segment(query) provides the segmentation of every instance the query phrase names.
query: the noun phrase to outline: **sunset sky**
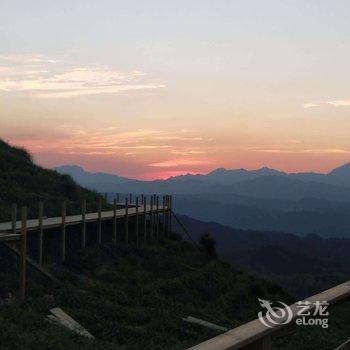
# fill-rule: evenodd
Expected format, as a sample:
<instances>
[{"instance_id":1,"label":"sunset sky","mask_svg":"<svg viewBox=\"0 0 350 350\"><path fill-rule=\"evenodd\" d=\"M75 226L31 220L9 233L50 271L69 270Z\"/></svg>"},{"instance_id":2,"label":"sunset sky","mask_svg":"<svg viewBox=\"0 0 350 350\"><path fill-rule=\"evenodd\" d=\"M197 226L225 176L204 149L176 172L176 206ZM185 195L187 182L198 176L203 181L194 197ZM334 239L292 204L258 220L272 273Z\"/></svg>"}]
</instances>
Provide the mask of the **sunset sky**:
<instances>
[{"instance_id":1,"label":"sunset sky","mask_svg":"<svg viewBox=\"0 0 350 350\"><path fill-rule=\"evenodd\" d=\"M38 163L50 167L66 164L78 164L91 171L102 171L142 179L163 178L184 173L204 173L219 167L252 169L267 166L287 171L327 171L350 160L350 1L306 0L224 0L128 0L82 0L38 1L0 0L0 138L30 150Z\"/></svg>"}]
</instances>

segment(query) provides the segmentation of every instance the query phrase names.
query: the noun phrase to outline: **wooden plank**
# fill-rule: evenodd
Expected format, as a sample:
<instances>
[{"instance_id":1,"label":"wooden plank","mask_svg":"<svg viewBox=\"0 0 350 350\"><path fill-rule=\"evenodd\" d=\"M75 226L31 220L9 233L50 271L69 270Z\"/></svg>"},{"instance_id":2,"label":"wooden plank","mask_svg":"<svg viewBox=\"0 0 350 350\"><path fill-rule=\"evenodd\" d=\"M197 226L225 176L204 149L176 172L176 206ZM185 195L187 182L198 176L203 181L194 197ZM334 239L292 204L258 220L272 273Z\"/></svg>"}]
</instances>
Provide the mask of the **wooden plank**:
<instances>
[{"instance_id":1,"label":"wooden plank","mask_svg":"<svg viewBox=\"0 0 350 350\"><path fill-rule=\"evenodd\" d=\"M210 329L216 330L217 331L226 332L229 330L225 327L219 326L215 324L190 316L186 317L188 318L181 318L186 322L196 324L203 326Z\"/></svg>"},{"instance_id":2,"label":"wooden plank","mask_svg":"<svg viewBox=\"0 0 350 350\"><path fill-rule=\"evenodd\" d=\"M86 245L86 200L84 199L81 206L82 208L82 224L81 241L81 248L84 249L85 249Z\"/></svg>"},{"instance_id":3,"label":"wooden plank","mask_svg":"<svg viewBox=\"0 0 350 350\"><path fill-rule=\"evenodd\" d=\"M17 215L17 204L12 204L12 211L11 209L12 215L12 233L15 234L16 234Z\"/></svg>"},{"instance_id":4,"label":"wooden plank","mask_svg":"<svg viewBox=\"0 0 350 350\"><path fill-rule=\"evenodd\" d=\"M129 209L128 198L126 198L125 201L125 243L128 244L129 240L129 229L128 225L129 213Z\"/></svg>"},{"instance_id":5,"label":"wooden plank","mask_svg":"<svg viewBox=\"0 0 350 350\"><path fill-rule=\"evenodd\" d=\"M117 245L117 202L116 198L114 198L113 205L113 224L112 241L113 245Z\"/></svg>"},{"instance_id":6,"label":"wooden plank","mask_svg":"<svg viewBox=\"0 0 350 350\"><path fill-rule=\"evenodd\" d=\"M154 207L153 209L154 205L154 198L155 197L151 196L151 202L150 206L151 204L150 215L150 239L153 240L154 236L153 238L154 232L154 211L153 213Z\"/></svg>"},{"instance_id":7,"label":"wooden plank","mask_svg":"<svg viewBox=\"0 0 350 350\"><path fill-rule=\"evenodd\" d=\"M296 319L299 317L297 313L299 310L297 303L290 305L293 314L292 321L286 325L282 323L287 319L281 318L275 321L279 323L273 328L269 328L263 325L259 319L254 320L211 339L187 349L190 350L230 350L243 349L249 345L259 342L269 336L272 336L288 326L293 326ZM303 300L310 303L305 311L314 311L315 307L315 302L323 301L327 302L331 305L341 301L344 301L350 297L350 280L344 283Z\"/></svg>"},{"instance_id":8,"label":"wooden plank","mask_svg":"<svg viewBox=\"0 0 350 350\"><path fill-rule=\"evenodd\" d=\"M62 206L62 218L61 237L61 261L64 262L65 262L66 258L66 203L67 202L63 201Z\"/></svg>"},{"instance_id":9,"label":"wooden plank","mask_svg":"<svg viewBox=\"0 0 350 350\"><path fill-rule=\"evenodd\" d=\"M27 256L26 258L27 264L34 268L44 276L51 280L52 281L58 284L61 283L57 278L52 275L45 269L29 257ZM8 244L5 244L8 249L9 249L19 256L21 256L21 251L16 248L12 245Z\"/></svg>"},{"instance_id":10,"label":"wooden plank","mask_svg":"<svg viewBox=\"0 0 350 350\"><path fill-rule=\"evenodd\" d=\"M157 196L156 199L156 239L158 242L159 238L160 221L159 208L159 196Z\"/></svg>"},{"instance_id":11,"label":"wooden plank","mask_svg":"<svg viewBox=\"0 0 350 350\"><path fill-rule=\"evenodd\" d=\"M97 240L97 244L99 244L99 246L102 242L102 201L100 198L98 206L98 225Z\"/></svg>"},{"instance_id":12,"label":"wooden plank","mask_svg":"<svg viewBox=\"0 0 350 350\"><path fill-rule=\"evenodd\" d=\"M336 350L349 350L350 348L350 340L349 340L345 342L335 349Z\"/></svg>"},{"instance_id":13,"label":"wooden plank","mask_svg":"<svg viewBox=\"0 0 350 350\"><path fill-rule=\"evenodd\" d=\"M20 285L19 292L21 301L23 302L25 301L26 293L26 278L27 246L27 232L26 228L27 218L27 207L22 207L22 213L21 244L20 265Z\"/></svg>"},{"instance_id":14,"label":"wooden plank","mask_svg":"<svg viewBox=\"0 0 350 350\"><path fill-rule=\"evenodd\" d=\"M147 205L147 197L145 197L144 200L143 206L144 216L143 214L144 237L143 241L144 243L145 244L147 240L147 209L146 211Z\"/></svg>"},{"instance_id":15,"label":"wooden plank","mask_svg":"<svg viewBox=\"0 0 350 350\"><path fill-rule=\"evenodd\" d=\"M90 334L90 333L71 317L62 310L62 309L58 308L54 308L50 310L50 311L54 317L49 317L50 315L47 317L52 320L57 322L74 332L78 334L94 340L94 336Z\"/></svg>"},{"instance_id":16,"label":"wooden plank","mask_svg":"<svg viewBox=\"0 0 350 350\"><path fill-rule=\"evenodd\" d=\"M39 202L39 210L38 214L39 228L38 232L39 236L38 241L38 260L39 266L42 266L43 262L43 220L44 210L44 206L43 202Z\"/></svg>"},{"instance_id":17,"label":"wooden plank","mask_svg":"<svg viewBox=\"0 0 350 350\"><path fill-rule=\"evenodd\" d=\"M62 224L62 215L57 217L45 218L43 220L43 229L60 228ZM79 225L83 222L83 218L82 214L77 214L79 215L66 216L66 227L74 225ZM0 223L0 237L12 234L12 222L8 222ZM27 221L27 231L38 231L39 227L39 219L32 219ZM98 222L98 211L93 213L86 213L86 223ZM101 221L111 220L114 216L113 209L108 211L102 211L101 216ZM125 218L125 208L117 209L117 218ZM136 211L135 208L129 206L128 211L128 216L130 217L136 215ZM21 221L17 221L16 226L16 232L19 233L21 232ZM146 205L146 212L149 213L151 209L151 205ZM159 211L162 211L162 206L159 206ZM156 210L155 206L153 210ZM124 206L124 204L119 204Z\"/></svg>"},{"instance_id":18,"label":"wooden plank","mask_svg":"<svg viewBox=\"0 0 350 350\"><path fill-rule=\"evenodd\" d=\"M136 236L136 247L139 248L139 199L140 198L136 197L136 213L135 222L136 228L135 226Z\"/></svg>"}]
</instances>

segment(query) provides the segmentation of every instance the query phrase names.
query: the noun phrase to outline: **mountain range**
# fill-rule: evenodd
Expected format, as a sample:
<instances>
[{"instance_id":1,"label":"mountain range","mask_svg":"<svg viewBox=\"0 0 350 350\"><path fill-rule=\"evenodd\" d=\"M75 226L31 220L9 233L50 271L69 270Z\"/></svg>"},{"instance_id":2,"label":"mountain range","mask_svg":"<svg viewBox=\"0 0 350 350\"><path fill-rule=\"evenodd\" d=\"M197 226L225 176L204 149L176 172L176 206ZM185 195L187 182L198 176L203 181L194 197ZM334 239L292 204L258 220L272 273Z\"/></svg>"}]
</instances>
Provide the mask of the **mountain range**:
<instances>
[{"instance_id":1,"label":"mountain range","mask_svg":"<svg viewBox=\"0 0 350 350\"><path fill-rule=\"evenodd\" d=\"M204 221L214 221L235 228L257 230L271 230L304 235L313 233L329 237L339 236L344 237L350 237L350 163L333 170L329 174L313 173L287 173L265 167L257 170L234 169L236 170L217 169L205 175L193 175L189 174L170 178L165 180L144 181L136 180L105 173L90 173L77 166L64 166L55 169L60 173L71 175L82 186L102 192L110 193L111 198L116 193L132 193L157 194L168 193L174 195L174 209L177 213L190 216L196 219Z\"/></svg>"}]
</instances>

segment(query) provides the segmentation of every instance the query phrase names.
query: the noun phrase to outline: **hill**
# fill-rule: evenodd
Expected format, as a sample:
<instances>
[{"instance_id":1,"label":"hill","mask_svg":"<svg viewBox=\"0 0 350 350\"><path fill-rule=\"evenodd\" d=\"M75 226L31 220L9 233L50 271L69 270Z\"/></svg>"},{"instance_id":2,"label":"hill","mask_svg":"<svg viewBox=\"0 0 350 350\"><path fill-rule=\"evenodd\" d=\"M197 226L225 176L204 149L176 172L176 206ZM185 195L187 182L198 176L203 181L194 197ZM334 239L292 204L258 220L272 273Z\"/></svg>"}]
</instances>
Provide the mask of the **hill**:
<instances>
[{"instance_id":1,"label":"hill","mask_svg":"<svg viewBox=\"0 0 350 350\"><path fill-rule=\"evenodd\" d=\"M325 239L315 235L309 235L305 237L278 232L243 230L238 230L212 222L203 222L184 216L180 216L181 220L191 233L192 237L197 241L206 233L211 235L215 240L220 258L230 263L263 277L271 279L278 283L288 292L298 298L304 298L343 282L347 280L350 273L350 258L348 252L350 248L350 239L332 238Z\"/></svg>"},{"instance_id":2,"label":"hill","mask_svg":"<svg viewBox=\"0 0 350 350\"><path fill-rule=\"evenodd\" d=\"M29 153L20 148L12 147L0 139L0 220L9 220L10 216L10 207L13 202L20 206L25 205L29 206L30 211L30 215L34 215L39 201L45 201L45 215L56 215L60 212L59 209L63 200L70 201L70 209L79 206L82 199L87 199L88 203L97 202L101 196L76 184L70 176L60 174L54 170L48 170L34 164Z\"/></svg>"},{"instance_id":3,"label":"hill","mask_svg":"<svg viewBox=\"0 0 350 350\"><path fill-rule=\"evenodd\" d=\"M218 169L206 175L184 175L170 178L166 180L142 181L122 178L115 175L97 174L86 172L82 168L62 167L56 171L71 174L75 180L87 187L103 192L110 192L110 199L115 192L124 193L169 193L174 195L175 210L179 213L193 217L200 220L213 221L236 228L259 230L275 230L302 235L309 234L317 234L327 237L350 237L350 218L348 214L350 207L350 184L346 184L350 176L350 165L345 165L327 174L305 173L288 174L277 170L266 168L250 171L243 169L228 170L224 169ZM101 178L109 178L103 184Z\"/></svg>"}]
</instances>

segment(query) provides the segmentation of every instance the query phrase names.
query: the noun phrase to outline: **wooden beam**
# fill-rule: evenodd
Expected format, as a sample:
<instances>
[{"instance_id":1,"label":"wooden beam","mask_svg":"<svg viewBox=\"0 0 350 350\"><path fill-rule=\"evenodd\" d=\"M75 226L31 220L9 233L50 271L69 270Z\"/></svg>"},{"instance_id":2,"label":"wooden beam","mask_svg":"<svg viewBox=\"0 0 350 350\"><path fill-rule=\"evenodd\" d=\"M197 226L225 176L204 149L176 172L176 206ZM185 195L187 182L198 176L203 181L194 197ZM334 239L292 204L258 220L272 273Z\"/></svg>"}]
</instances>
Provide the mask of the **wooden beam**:
<instances>
[{"instance_id":1,"label":"wooden beam","mask_svg":"<svg viewBox=\"0 0 350 350\"><path fill-rule=\"evenodd\" d=\"M166 208L165 210L166 202L166 196L163 195L162 202L162 216L163 228L162 226L163 234L163 238L167 237L166 236Z\"/></svg>"},{"instance_id":2,"label":"wooden beam","mask_svg":"<svg viewBox=\"0 0 350 350\"><path fill-rule=\"evenodd\" d=\"M275 320L276 324L275 326L271 328L267 327L258 319L252 321L235 328L229 331L190 348L187 350L233 350L240 349L245 350L256 349L263 350L270 349L271 340L268 338L291 326L295 325L295 321L299 316L300 307L298 303L296 303L289 306L292 313L291 321L287 324L285 324L287 313L286 316ZM321 301L326 302L330 305L350 299L350 280L344 283L315 295L308 298L301 302L306 306L305 312L313 312L316 307L316 303ZM268 322L266 318L264 322Z\"/></svg>"},{"instance_id":3,"label":"wooden beam","mask_svg":"<svg viewBox=\"0 0 350 350\"><path fill-rule=\"evenodd\" d=\"M147 239L147 197L145 196L143 204L143 209L144 213L143 217L144 229L144 241L143 239L144 244L146 243Z\"/></svg>"},{"instance_id":4,"label":"wooden beam","mask_svg":"<svg viewBox=\"0 0 350 350\"><path fill-rule=\"evenodd\" d=\"M129 207L128 198L125 198L125 243L128 244L129 242L129 230L128 223L129 211Z\"/></svg>"},{"instance_id":5,"label":"wooden beam","mask_svg":"<svg viewBox=\"0 0 350 350\"><path fill-rule=\"evenodd\" d=\"M154 211L153 213L154 207L154 198L155 197L151 196L150 213L150 239L153 240L154 238Z\"/></svg>"},{"instance_id":6,"label":"wooden beam","mask_svg":"<svg viewBox=\"0 0 350 350\"><path fill-rule=\"evenodd\" d=\"M172 232L172 208L173 200L173 196L171 195L169 199L170 200L169 203L169 229L171 235Z\"/></svg>"},{"instance_id":7,"label":"wooden beam","mask_svg":"<svg viewBox=\"0 0 350 350\"><path fill-rule=\"evenodd\" d=\"M11 208L12 216L12 233L15 234L16 234L17 218L17 204L13 203L15 204L12 204L12 210Z\"/></svg>"},{"instance_id":8,"label":"wooden beam","mask_svg":"<svg viewBox=\"0 0 350 350\"><path fill-rule=\"evenodd\" d=\"M102 242L102 199L100 198L98 206L98 226L97 239L97 243L99 246Z\"/></svg>"},{"instance_id":9,"label":"wooden beam","mask_svg":"<svg viewBox=\"0 0 350 350\"><path fill-rule=\"evenodd\" d=\"M64 262L65 262L66 258L66 203L67 202L63 201L62 206L62 218L61 237L61 261Z\"/></svg>"},{"instance_id":10,"label":"wooden beam","mask_svg":"<svg viewBox=\"0 0 350 350\"><path fill-rule=\"evenodd\" d=\"M114 198L113 205L113 226L112 241L113 245L117 245L117 200L118 199Z\"/></svg>"},{"instance_id":11,"label":"wooden beam","mask_svg":"<svg viewBox=\"0 0 350 350\"><path fill-rule=\"evenodd\" d=\"M72 318L61 309L59 308L54 308L49 311L53 314L48 316L49 320L53 321L61 325L82 336L92 339L95 337L92 335L84 328Z\"/></svg>"},{"instance_id":12,"label":"wooden beam","mask_svg":"<svg viewBox=\"0 0 350 350\"><path fill-rule=\"evenodd\" d=\"M81 248L84 249L86 248L86 202L85 198L82 202L82 224L81 241Z\"/></svg>"},{"instance_id":13,"label":"wooden beam","mask_svg":"<svg viewBox=\"0 0 350 350\"><path fill-rule=\"evenodd\" d=\"M44 206L43 202L39 202L39 211L38 216L39 226L38 235L39 233L38 242L38 262L39 266L42 266L43 262L43 220L44 210Z\"/></svg>"},{"instance_id":14,"label":"wooden beam","mask_svg":"<svg viewBox=\"0 0 350 350\"><path fill-rule=\"evenodd\" d=\"M135 201L136 207L135 206L136 213L135 222L136 242L136 247L139 248L139 199L140 198L136 197L136 203Z\"/></svg>"},{"instance_id":15,"label":"wooden beam","mask_svg":"<svg viewBox=\"0 0 350 350\"><path fill-rule=\"evenodd\" d=\"M22 207L21 212L22 210L22 216L21 237L21 245L20 266L20 288L19 292L21 301L23 302L25 301L26 293L26 273L27 251L27 207Z\"/></svg>"},{"instance_id":16,"label":"wooden beam","mask_svg":"<svg viewBox=\"0 0 350 350\"><path fill-rule=\"evenodd\" d=\"M190 316L189 316L186 318L181 319L186 322L200 325L210 329L216 330L217 331L226 332L229 330L225 327L219 326L215 324Z\"/></svg>"},{"instance_id":17,"label":"wooden beam","mask_svg":"<svg viewBox=\"0 0 350 350\"><path fill-rule=\"evenodd\" d=\"M156 240L159 241L159 235L160 223L159 206L159 196L157 196L156 199Z\"/></svg>"}]
</instances>

